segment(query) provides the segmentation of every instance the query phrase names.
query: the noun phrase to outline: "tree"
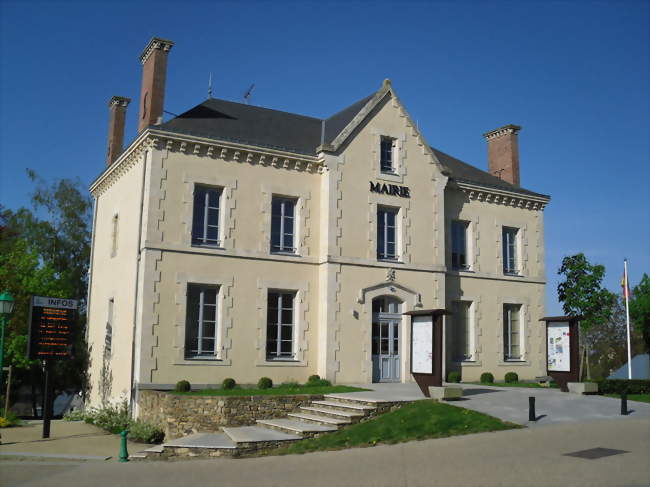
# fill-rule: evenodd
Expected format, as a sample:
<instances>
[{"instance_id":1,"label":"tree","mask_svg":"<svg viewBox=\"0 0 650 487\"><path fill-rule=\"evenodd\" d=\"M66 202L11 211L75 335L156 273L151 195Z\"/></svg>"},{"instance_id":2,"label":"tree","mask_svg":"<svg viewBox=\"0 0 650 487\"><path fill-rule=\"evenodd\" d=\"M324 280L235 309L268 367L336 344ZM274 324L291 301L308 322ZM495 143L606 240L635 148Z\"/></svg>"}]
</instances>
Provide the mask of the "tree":
<instances>
[{"instance_id":1,"label":"tree","mask_svg":"<svg viewBox=\"0 0 650 487\"><path fill-rule=\"evenodd\" d=\"M645 272L640 283L632 289L629 301L629 311L630 317L634 324L637 331L641 333L645 346L646 351L650 353L650 279Z\"/></svg>"},{"instance_id":2,"label":"tree","mask_svg":"<svg viewBox=\"0 0 650 487\"><path fill-rule=\"evenodd\" d=\"M558 274L565 276L565 280L558 285L558 300L562 302L564 313L571 316L581 316L580 327L582 334L586 335L589 331L602 326L610 320L616 301L616 295L601 286L605 271L604 265L591 265L583 253L574 255L563 258ZM586 339L581 343L582 353L586 358L587 379L591 379L589 363L589 343ZM582 361L581 363L580 377L582 377Z\"/></svg>"}]
</instances>

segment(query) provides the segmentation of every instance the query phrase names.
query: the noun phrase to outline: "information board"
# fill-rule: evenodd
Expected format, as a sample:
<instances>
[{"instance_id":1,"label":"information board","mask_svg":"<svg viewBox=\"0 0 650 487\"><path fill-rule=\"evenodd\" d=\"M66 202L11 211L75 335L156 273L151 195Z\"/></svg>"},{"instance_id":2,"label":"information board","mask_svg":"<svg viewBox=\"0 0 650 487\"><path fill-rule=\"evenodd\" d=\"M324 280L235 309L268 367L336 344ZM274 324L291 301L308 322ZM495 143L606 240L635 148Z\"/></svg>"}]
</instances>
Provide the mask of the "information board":
<instances>
[{"instance_id":1,"label":"information board","mask_svg":"<svg viewBox=\"0 0 650 487\"><path fill-rule=\"evenodd\" d=\"M28 353L29 359L69 359L72 354L72 347L73 329L78 302L77 300L36 296L32 296L30 311Z\"/></svg>"},{"instance_id":2,"label":"information board","mask_svg":"<svg viewBox=\"0 0 650 487\"><path fill-rule=\"evenodd\" d=\"M425 316L412 316L412 373L418 373L429 374L433 373L433 325L432 316L427 315Z\"/></svg>"},{"instance_id":3,"label":"information board","mask_svg":"<svg viewBox=\"0 0 650 487\"><path fill-rule=\"evenodd\" d=\"M570 334L568 322L549 322L547 328L547 371L570 372Z\"/></svg>"}]
</instances>

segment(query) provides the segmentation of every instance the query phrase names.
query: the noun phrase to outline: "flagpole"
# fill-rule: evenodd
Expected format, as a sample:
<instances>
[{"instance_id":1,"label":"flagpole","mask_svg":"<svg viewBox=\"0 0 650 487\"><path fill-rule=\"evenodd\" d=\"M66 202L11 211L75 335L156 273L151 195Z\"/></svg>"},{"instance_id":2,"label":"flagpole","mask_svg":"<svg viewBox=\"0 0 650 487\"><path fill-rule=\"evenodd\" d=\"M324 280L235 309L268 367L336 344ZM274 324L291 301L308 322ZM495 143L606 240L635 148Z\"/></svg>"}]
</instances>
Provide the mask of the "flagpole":
<instances>
[{"instance_id":1,"label":"flagpole","mask_svg":"<svg viewBox=\"0 0 650 487\"><path fill-rule=\"evenodd\" d=\"M628 379L632 380L631 355L631 346L630 331L629 308L629 289L628 280L627 263L627 259L624 259L624 292L626 312L627 349L628 361Z\"/></svg>"}]
</instances>

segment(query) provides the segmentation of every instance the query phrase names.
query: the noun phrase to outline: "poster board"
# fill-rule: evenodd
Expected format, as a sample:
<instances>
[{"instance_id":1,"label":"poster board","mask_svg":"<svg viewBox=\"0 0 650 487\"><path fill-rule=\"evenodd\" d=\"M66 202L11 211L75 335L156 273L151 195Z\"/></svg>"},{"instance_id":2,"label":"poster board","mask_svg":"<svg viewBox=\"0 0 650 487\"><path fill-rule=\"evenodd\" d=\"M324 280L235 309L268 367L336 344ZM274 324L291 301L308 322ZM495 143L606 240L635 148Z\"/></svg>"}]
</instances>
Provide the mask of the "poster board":
<instances>
[{"instance_id":1,"label":"poster board","mask_svg":"<svg viewBox=\"0 0 650 487\"><path fill-rule=\"evenodd\" d=\"M421 316L412 316L412 373L432 374L433 370L433 320L431 315L425 315Z\"/></svg>"},{"instance_id":2,"label":"poster board","mask_svg":"<svg viewBox=\"0 0 650 487\"><path fill-rule=\"evenodd\" d=\"M570 339L570 333L569 322L549 322L547 328L547 370L558 372L569 372L571 368Z\"/></svg>"},{"instance_id":3,"label":"poster board","mask_svg":"<svg viewBox=\"0 0 650 487\"><path fill-rule=\"evenodd\" d=\"M37 296L32 296L30 310L28 349L28 359L67 359L72 357L73 329L75 322L75 316L78 305L78 300Z\"/></svg>"}]
</instances>

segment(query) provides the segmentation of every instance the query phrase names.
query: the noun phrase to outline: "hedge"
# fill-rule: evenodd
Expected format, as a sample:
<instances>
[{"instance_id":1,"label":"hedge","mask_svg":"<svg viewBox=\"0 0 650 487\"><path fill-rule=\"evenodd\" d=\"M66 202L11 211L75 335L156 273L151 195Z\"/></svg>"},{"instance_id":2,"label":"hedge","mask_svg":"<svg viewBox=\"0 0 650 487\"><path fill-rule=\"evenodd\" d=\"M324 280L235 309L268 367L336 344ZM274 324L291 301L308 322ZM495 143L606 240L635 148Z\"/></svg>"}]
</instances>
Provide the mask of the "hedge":
<instances>
[{"instance_id":1,"label":"hedge","mask_svg":"<svg viewBox=\"0 0 650 487\"><path fill-rule=\"evenodd\" d=\"M619 394L627 390L627 394L650 394L650 380L644 379L634 379L630 380L622 379L604 379L597 382L599 386L599 392L603 394Z\"/></svg>"}]
</instances>

